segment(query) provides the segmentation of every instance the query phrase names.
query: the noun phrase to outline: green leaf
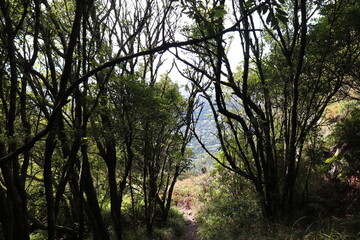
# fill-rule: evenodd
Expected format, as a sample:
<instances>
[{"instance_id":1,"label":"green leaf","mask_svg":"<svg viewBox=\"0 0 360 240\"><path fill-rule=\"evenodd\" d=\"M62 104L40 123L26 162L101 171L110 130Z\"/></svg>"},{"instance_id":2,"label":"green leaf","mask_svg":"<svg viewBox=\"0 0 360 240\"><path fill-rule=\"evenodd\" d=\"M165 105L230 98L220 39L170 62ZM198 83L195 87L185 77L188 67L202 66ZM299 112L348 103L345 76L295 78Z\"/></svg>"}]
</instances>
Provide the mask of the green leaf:
<instances>
[{"instance_id":1,"label":"green leaf","mask_svg":"<svg viewBox=\"0 0 360 240\"><path fill-rule=\"evenodd\" d=\"M273 15L274 14L269 13L266 19L266 23L269 24L270 24L271 21L272 23Z\"/></svg>"},{"instance_id":2,"label":"green leaf","mask_svg":"<svg viewBox=\"0 0 360 240\"><path fill-rule=\"evenodd\" d=\"M245 2L245 6L246 8L250 8L254 6L254 1L253 0L249 0Z\"/></svg>"},{"instance_id":3,"label":"green leaf","mask_svg":"<svg viewBox=\"0 0 360 240\"><path fill-rule=\"evenodd\" d=\"M264 5L262 8L262 9L263 14L267 14L265 13L267 12L269 8L268 5Z\"/></svg>"},{"instance_id":4,"label":"green leaf","mask_svg":"<svg viewBox=\"0 0 360 240\"><path fill-rule=\"evenodd\" d=\"M273 17L271 21L271 26L274 28L278 26L279 24L279 22L277 18Z\"/></svg>"},{"instance_id":5,"label":"green leaf","mask_svg":"<svg viewBox=\"0 0 360 240\"><path fill-rule=\"evenodd\" d=\"M227 11L225 10L223 5L219 5L221 6L218 6L213 9L215 19L216 18L222 18L226 15Z\"/></svg>"},{"instance_id":6,"label":"green leaf","mask_svg":"<svg viewBox=\"0 0 360 240\"><path fill-rule=\"evenodd\" d=\"M325 160L325 163L329 164L334 162L337 161L337 157L336 156L332 156L334 157L331 157Z\"/></svg>"},{"instance_id":7,"label":"green leaf","mask_svg":"<svg viewBox=\"0 0 360 240\"><path fill-rule=\"evenodd\" d=\"M280 8L276 8L276 12L280 15L285 16L287 16L287 13Z\"/></svg>"},{"instance_id":8,"label":"green leaf","mask_svg":"<svg viewBox=\"0 0 360 240\"><path fill-rule=\"evenodd\" d=\"M264 5L262 6L257 10L259 14L266 14L266 13L268 10L269 9L267 5Z\"/></svg>"},{"instance_id":9,"label":"green leaf","mask_svg":"<svg viewBox=\"0 0 360 240\"><path fill-rule=\"evenodd\" d=\"M284 24L286 24L288 22L288 18L282 15L277 14L278 21L279 19L281 23L282 22Z\"/></svg>"}]
</instances>

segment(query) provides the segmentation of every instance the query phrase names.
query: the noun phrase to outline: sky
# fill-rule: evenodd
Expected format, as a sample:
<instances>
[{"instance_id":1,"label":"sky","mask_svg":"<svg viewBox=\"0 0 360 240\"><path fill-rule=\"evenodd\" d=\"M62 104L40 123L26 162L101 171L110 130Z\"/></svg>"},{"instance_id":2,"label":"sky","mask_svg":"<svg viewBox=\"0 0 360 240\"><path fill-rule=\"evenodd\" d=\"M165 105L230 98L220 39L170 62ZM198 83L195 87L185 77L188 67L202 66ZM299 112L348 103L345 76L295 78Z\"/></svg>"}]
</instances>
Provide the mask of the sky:
<instances>
[{"instance_id":1,"label":"sky","mask_svg":"<svg viewBox=\"0 0 360 240\"><path fill-rule=\"evenodd\" d=\"M243 56L240 42L240 38L238 33L227 33L225 38L229 39L230 35L232 38L230 42L230 39L225 47L229 49L228 50L227 56L230 62L231 67L234 72L236 71L236 67L242 62ZM170 52L165 52L163 58L166 60L163 65L159 72L160 73L165 73L170 69L173 62L174 58ZM172 72L169 73L170 78L177 83L182 86L186 84L187 80L183 78L176 68L173 68ZM230 11L229 7L226 8L229 13L225 21L225 28L228 28L234 25L234 20L231 19L232 15ZM180 23L179 25L191 24L191 21L184 13L181 17ZM255 23L260 29L262 26L260 19L255 17ZM176 40L177 41L183 41L184 39L179 33ZM185 65L179 63L179 66L185 67Z\"/></svg>"}]
</instances>

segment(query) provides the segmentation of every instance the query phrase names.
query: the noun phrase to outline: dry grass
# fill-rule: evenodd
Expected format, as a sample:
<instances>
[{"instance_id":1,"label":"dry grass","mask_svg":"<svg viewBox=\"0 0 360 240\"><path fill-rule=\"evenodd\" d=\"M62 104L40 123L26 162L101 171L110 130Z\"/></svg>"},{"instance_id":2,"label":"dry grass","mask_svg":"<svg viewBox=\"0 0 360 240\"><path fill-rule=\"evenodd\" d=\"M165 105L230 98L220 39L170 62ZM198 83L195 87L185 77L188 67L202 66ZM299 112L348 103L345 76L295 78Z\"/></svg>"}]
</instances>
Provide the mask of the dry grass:
<instances>
[{"instance_id":1,"label":"dry grass","mask_svg":"<svg viewBox=\"0 0 360 240\"><path fill-rule=\"evenodd\" d=\"M208 174L203 174L198 176L190 176L186 179L180 180L176 183L173 195L173 201L174 205L178 208L191 209L196 212L200 208L202 204L200 200L208 190L210 184L208 183L212 180Z\"/></svg>"}]
</instances>

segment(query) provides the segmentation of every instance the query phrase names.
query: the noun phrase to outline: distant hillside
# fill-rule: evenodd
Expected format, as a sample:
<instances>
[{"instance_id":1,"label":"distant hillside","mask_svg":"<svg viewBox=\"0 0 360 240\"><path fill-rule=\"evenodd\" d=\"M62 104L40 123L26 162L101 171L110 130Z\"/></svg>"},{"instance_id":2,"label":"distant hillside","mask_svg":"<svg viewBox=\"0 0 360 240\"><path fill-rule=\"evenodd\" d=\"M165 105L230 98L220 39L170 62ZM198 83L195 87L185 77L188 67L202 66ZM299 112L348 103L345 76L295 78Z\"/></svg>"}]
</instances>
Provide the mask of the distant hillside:
<instances>
[{"instance_id":1,"label":"distant hillside","mask_svg":"<svg viewBox=\"0 0 360 240\"><path fill-rule=\"evenodd\" d=\"M196 127L196 131L198 135L207 148L210 152L215 154L218 152L220 145L216 135L217 132L213 117L212 111L207 101L203 101L203 109L200 116ZM200 165L205 165L208 167L213 164L212 158L208 157L206 152L201 146L195 137L189 144L188 147L190 147L194 153L194 164L196 168L201 167Z\"/></svg>"}]
</instances>

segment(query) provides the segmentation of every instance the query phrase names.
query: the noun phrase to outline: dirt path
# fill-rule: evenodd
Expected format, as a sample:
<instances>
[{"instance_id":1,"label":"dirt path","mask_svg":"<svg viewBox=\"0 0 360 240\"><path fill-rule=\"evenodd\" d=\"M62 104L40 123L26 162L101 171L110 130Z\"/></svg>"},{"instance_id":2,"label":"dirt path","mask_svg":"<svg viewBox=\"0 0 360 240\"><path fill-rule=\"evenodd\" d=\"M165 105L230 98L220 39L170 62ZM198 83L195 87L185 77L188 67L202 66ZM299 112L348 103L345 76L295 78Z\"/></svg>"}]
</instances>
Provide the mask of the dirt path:
<instances>
[{"instance_id":1,"label":"dirt path","mask_svg":"<svg viewBox=\"0 0 360 240\"><path fill-rule=\"evenodd\" d=\"M178 240L197 240L199 239L197 233L197 226L195 218L191 209L181 209L181 210L184 214L184 216L186 220L186 226L184 232L184 233L180 239Z\"/></svg>"}]
</instances>

